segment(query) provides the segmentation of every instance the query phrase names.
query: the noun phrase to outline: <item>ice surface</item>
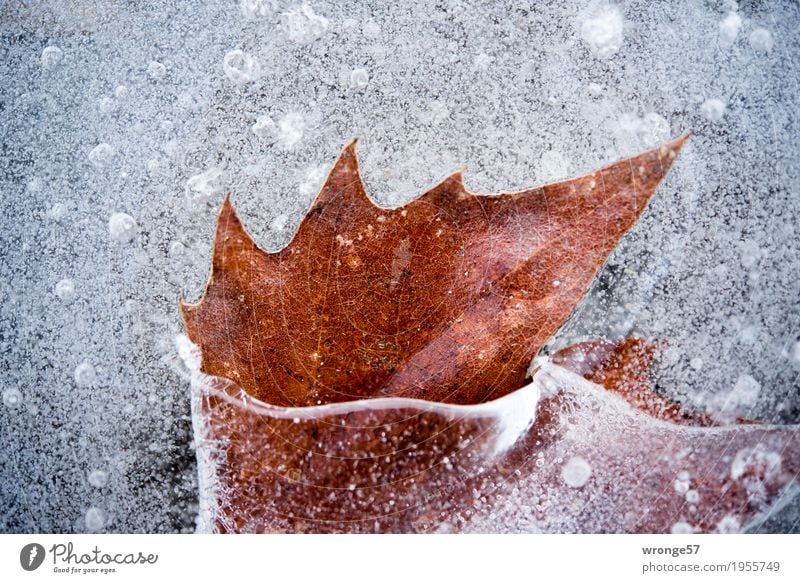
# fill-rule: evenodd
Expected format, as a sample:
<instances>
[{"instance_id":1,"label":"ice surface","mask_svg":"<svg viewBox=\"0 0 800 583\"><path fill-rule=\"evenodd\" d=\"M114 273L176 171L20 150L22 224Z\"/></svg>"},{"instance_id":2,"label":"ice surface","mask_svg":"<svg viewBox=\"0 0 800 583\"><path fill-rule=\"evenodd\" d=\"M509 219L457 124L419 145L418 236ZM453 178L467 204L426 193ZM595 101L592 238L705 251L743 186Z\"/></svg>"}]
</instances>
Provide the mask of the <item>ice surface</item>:
<instances>
[{"instance_id":1,"label":"ice surface","mask_svg":"<svg viewBox=\"0 0 800 583\"><path fill-rule=\"evenodd\" d=\"M404 202L463 165L468 188L480 192L520 189L561 173L580 174L692 128L693 136L639 223L609 260L589 298L553 342L553 348L581 338L636 333L669 341L657 370L659 391L706 405L730 393L743 373L759 382L760 392L748 415L786 424L800 420L800 307L797 303L800 94L797 90L800 9L794 0L770 2L538 2L528 7L506 0L482 5L456 0L431 5L403 0L387 3L262 0L166 0L155 7L104 0L68 2L5 2L0 7L3 57L0 61L1 204L0 325L3 405L0 409L0 531L87 531L87 508L105 509L104 531L194 531L199 501L187 386L171 339L182 331L176 298L198 299L208 276L215 211L228 189L254 239L271 250L287 243L314 195L313 168L328 168L342 146L356 135L369 195L385 206ZM136 220L136 236L123 245L111 237L109 218L120 211ZM777 510L763 529L800 529L800 505ZM261 75L246 73L246 59L228 63L253 78L244 84L230 78L224 57L235 50L255 60ZM93 383L77 383L76 368L85 361L96 368ZM68 305L55 289L66 278L75 282L75 298ZM714 121L702 108L709 99L725 103L722 118ZM104 489L91 486L86 476L101 467L110 477ZM353 89L350 75L362 68L369 78L365 88ZM718 530L738 530L733 516ZM10 407L6 394L23 397Z\"/></svg>"}]
</instances>

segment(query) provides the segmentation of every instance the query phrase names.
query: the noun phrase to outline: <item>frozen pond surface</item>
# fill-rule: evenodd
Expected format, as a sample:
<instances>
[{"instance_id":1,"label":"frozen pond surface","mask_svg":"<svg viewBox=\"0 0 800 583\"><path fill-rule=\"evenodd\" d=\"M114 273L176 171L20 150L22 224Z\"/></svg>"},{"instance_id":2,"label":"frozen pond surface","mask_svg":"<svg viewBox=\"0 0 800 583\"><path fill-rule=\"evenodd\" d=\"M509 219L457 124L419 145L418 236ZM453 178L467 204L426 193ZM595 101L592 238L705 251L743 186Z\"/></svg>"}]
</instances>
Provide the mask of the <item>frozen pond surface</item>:
<instances>
[{"instance_id":1,"label":"frozen pond surface","mask_svg":"<svg viewBox=\"0 0 800 583\"><path fill-rule=\"evenodd\" d=\"M798 302L800 171L799 8L796 2L538 2L529 10L513 2L473 3L446 0L430 6L402 0L370 9L356 2L200 1L176 0L133 6L121 0L27 3L11 0L0 5L0 122L4 155L0 156L0 368L0 532L193 532L198 508L187 381L180 374L172 338L183 331L176 299L197 300L207 279L215 212L229 190L249 231L261 245L273 250L287 243L343 144L356 136L369 195L383 205L402 204L462 165L468 187L477 192L513 190L585 172L690 130L695 133L640 221L612 256L592 294L554 341L557 346L578 338L640 333L670 342L657 371L661 392L703 408L785 423L800 422L800 306ZM763 524L768 531L800 531L800 505L796 501ZM569 467L569 481L586 479L579 458Z\"/></svg>"}]
</instances>

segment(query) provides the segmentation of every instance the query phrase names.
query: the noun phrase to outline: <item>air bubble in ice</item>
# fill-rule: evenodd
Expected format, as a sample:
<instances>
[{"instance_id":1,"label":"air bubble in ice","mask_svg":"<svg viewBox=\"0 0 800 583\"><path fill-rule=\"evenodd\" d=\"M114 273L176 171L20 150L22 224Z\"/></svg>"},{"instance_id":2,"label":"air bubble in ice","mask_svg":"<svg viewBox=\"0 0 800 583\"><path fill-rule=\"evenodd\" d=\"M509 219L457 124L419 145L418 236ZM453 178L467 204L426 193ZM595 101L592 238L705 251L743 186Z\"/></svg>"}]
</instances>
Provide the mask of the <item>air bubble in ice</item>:
<instances>
[{"instance_id":1,"label":"air bubble in ice","mask_svg":"<svg viewBox=\"0 0 800 583\"><path fill-rule=\"evenodd\" d=\"M90 386L96 381L96 372L94 366L85 360L75 368L74 375L74 379L79 386Z\"/></svg>"},{"instance_id":2,"label":"air bubble in ice","mask_svg":"<svg viewBox=\"0 0 800 583\"><path fill-rule=\"evenodd\" d=\"M3 391L2 399L5 406L12 408L14 408L20 405L22 401L23 396L19 389L15 388L8 388Z\"/></svg>"},{"instance_id":3,"label":"air bubble in ice","mask_svg":"<svg viewBox=\"0 0 800 583\"><path fill-rule=\"evenodd\" d=\"M99 168L105 167L111 163L116 154L115 150L109 143L101 143L91 150L88 156L89 159L92 164Z\"/></svg>"},{"instance_id":4,"label":"air bubble in ice","mask_svg":"<svg viewBox=\"0 0 800 583\"><path fill-rule=\"evenodd\" d=\"M351 88L359 90L366 88L369 82L369 78L368 74L366 70L362 68L358 68L353 70L350 75L350 79L349 83Z\"/></svg>"},{"instance_id":5,"label":"air bubble in ice","mask_svg":"<svg viewBox=\"0 0 800 583\"><path fill-rule=\"evenodd\" d=\"M315 13L311 6L305 3L300 6L293 7L284 12L281 16L281 28L289 39L295 42L303 44L311 42L321 36L327 29L329 25L328 19Z\"/></svg>"},{"instance_id":6,"label":"air bubble in ice","mask_svg":"<svg viewBox=\"0 0 800 583\"><path fill-rule=\"evenodd\" d=\"M46 46L41 53L40 61L42 68L46 70L54 68L59 65L63 58L63 52L58 46Z\"/></svg>"},{"instance_id":7,"label":"air bubble in ice","mask_svg":"<svg viewBox=\"0 0 800 583\"><path fill-rule=\"evenodd\" d=\"M117 212L110 217L108 224L109 234L112 240L121 243L128 243L135 238L138 230L136 221L133 217L125 213Z\"/></svg>"},{"instance_id":8,"label":"air bubble in ice","mask_svg":"<svg viewBox=\"0 0 800 583\"><path fill-rule=\"evenodd\" d=\"M708 120L712 122L717 122L721 121L724 115L726 106L724 102L717 98L711 98L704 101L700 108L701 114Z\"/></svg>"},{"instance_id":9,"label":"air bubble in ice","mask_svg":"<svg viewBox=\"0 0 800 583\"><path fill-rule=\"evenodd\" d=\"M298 143L302 139L305 128L305 120L302 114L293 112L285 115L278 123L278 141L285 149L290 149Z\"/></svg>"},{"instance_id":10,"label":"air bubble in ice","mask_svg":"<svg viewBox=\"0 0 800 583\"><path fill-rule=\"evenodd\" d=\"M723 534L733 534L741 532L741 527L739 519L735 516L731 515L726 515L718 522L717 527L717 532Z\"/></svg>"},{"instance_id":11,"label":"air bubble in ice","mask_svg":"<svg viewBox=\"0 0 800 583\"><path fill-rule=\"evenodd\" d=\"M166 67L161 62L153 61L149 63L147 71L150 78L155 80L159 80L163 79L166 74Z\"/></svg>"},{"instance_id":12,"label":"air bubble in ice","mask_svg":"<svg viewBox=\"0 0 800 583\"><path fill-rule=\"evenodd\" d=\"M266 0L240 0L240 9L242 14L245 18L252 19L267 16L272 8L271 3Z\"/></svg>"},{"instance_id":13,"label":"air bubble in ice","mask_svg":"<svg viewBox=\"0 0 800 583\"><path fill-rule=\"evenodd\" d=\"M85 518L86 530L94 532L101 530L105 526L106 520L106 515L104 511L97 507L91 507L86 511Z\"/></svg>"},{"instance_id":14,"label":"air bubble in ice","mask_svg":"<svg viewBox=\"0 0 800 583\"><path fill-rule=\"evenodd\" d=\"M251 126L251 129L254 134L261 138L274 138L277 132L277 127L273 119L268 115L261 115L258 116L255 124Z\"/></svg>"},{"instance_id":15,"label":"air bubble in ice","mask_svg":"<svg viewBox=\"0 0 800 583\"><path fill-rule=\"evenodd\" d=\"M66 278L61 280L55 285L54 290L55 295L63 302L67 304L71 303L75 300L76 294L74 281L68 278Z\"/></svg>"},{"instance_id":16,"label":"air bubble in ice","mask_svg":"<svg viewBox=\"0 0 800 583\"><path fill-rule=\"evenodd\" d=\"M677 522L672 525L671 530L671 534L690 534L694 533L694 529L689 523L681 521L682 522Z\"/></svg>"},{"instance_id":17,"label":"air bubble in ice","mask_svg":"<svg viewBox=\"0 0 800 583\"><path fill-rule=\"evenodd\" d=\"M89 483L94 487L99 489L105 487L108 482L108 473L103 470L94 470L89 473L88 479Z\"/></svg>"},{"instance_id":18,"label":"air bubble in ice","mask_svg":"<svg viewBox=\"0 0 800 583\"><path fill-rule=\"evenodd\" d=\"M584 20L581 25L581 36L596 56L603 58L607 58L619 51L622 46L624 39L623 31L624 25L622 14L617 6L606 5L597 9Z\"/></svg>"},{"instance_id":19,"label":"air bubble in ice","mask_svg":"<svg viewBox=\"0 0 800 583\"><path fill-rule=\"evenodd\" d=\"M217 168L210 168L204 172L193 176L188 179L185 186L185 194L187 201L191 207L196 207L206 202L213 196L221 193L224 189L226 180L226 176L224 172Z\"/></svg>"},{"instance_id":20,"label":"air bubble in ice","mask_svg":"<svg viewBox=\"0 0 800 583\"><path fill-rule=\"evenodd\" d=\"M749 39L750 45L755 52L762 53L768 53L773 49L774 43L773 37L770 31L762 27L757 28L750 34Z\"/></svg>"},{"instance_id":21,"label":"air bubble in ice","mask_svg":"<svg viewBox=\"0 0 800 583\"><path fill-rule=\"evenodd\" d=\"M724 49L732 46L736 39L740 30L742 23L741 17L735 12L731 12L719 23L719 38L720 44Z\"/></svg>"},{"instance_id":22,"label":"air bubble in ice","mask_svg":"<svg viewBox=\"0 0 800 583\"><path fill-rule=\"evenodd\" d=\"M582 488L587 482L591 475L591 465L583 458L578 456L574 456L567 461L562 468L561 472L561 476L566 485L572 488Z\"/></svg>"},{"instance_id":23,"label":"air bubble in ice","mask_svg":"<svg viewBox=\"0 0 800 583\"><path fill-rule=\"evenodd\" d=\"M259 62L252 56L238 49L226 53L222 62L225 74L231 81L237 84L244 84L249 83L255 80L260 76L261 70Z\"/></svg>"}]
</instances>

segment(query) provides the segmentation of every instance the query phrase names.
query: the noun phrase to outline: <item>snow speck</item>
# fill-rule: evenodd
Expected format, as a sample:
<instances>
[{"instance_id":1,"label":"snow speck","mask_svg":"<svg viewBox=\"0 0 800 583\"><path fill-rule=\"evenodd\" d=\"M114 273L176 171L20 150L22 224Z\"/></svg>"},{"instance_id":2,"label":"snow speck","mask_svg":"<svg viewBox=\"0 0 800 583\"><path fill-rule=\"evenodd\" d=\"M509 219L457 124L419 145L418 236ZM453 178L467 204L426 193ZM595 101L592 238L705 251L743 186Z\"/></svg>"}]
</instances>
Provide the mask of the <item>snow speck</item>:
<instances>
[{"instance_id":1,"label":"snow speck","mask_svg":"<svg viewBox=\"0 0 800 583\"><path fill-rule=\"evenodd\" d=\"M700 370L703 366L703 360L699 357L695 357L690 360L690 365L692 369L696 370Z\"/></svg>"},{"instance_id":2,"label":"snow speck","mask_svg":"<svg viewBox=\"0 0 800 583\"><path fill-rule=\"evenodd\" d=\"M369 78L368 74L366 70L362 68L358 68L353 70L350 75L350 87L354 89L361 90L366 88L369 82Z\"/></svg>"},{"instance_id":3,"label":"snow speck","mask_svg":"<svg viewBox=\"0 0 800 583\"><path fill-rule=\"evenodd\" d=\"M52 69L59 65L63 58L63 52L58 46L46 46L41 53L40 61L42 68L46 70Z\"/></svg>"},{"instance_id":4,"label":"snow speck","mask_svg":"<svg viewBox=\"0 0 800 583\"><path fill-rule=\"evenodd\" d=\"M164 78L166 74L166 67L161 62L153 61L149 63L147 71L150 78L154 80L160 80Z\"/></svg>"},{"instance_id":5,"label":"snow speck","mask_svg":"<svg viewBox=\"0 0 800 583\"><path fill-rule=\"evenodd\" d=\"M567 461L562 468L561 472L561 476L564 482L571 488L582 488L587 482L591 475L591 465L583 458L578 456L574 456Z\"/></svg>"},{"instance_id":6,"label":"snow speck","mask_svg":"<svg viewBox=\"0 0 800 583\"><path fill-rule=\"evenodd\" d=\"M689 489L685 494L685 498L687 502L691 504L695 504L699 503L700 499L700 495L698 491L693 489Z\"/></svg>"},{"instance_id":7,"label":"snow speck","mask_svg":"<svg viewBox=\"0 0 800 583\"><path fill-rule=\"evenodd\" d=\"M86 511L85 520L86 527L88 531L94 532L102 530L106 522L106 516L105 511L97 507L91 507Z\"/></svg>"},{"instance_id":8,"label":"snow speck","mask_svg":"<svg viewBox=\"0 0 800 583\"><path fill-rule=\"evenodd\" d=\"M230 51L224 56L223 63L224 73L228 79L237 84L246 84L255 80L260 76L261 72L260 64L255 58L240 49Z\"/></svg>"},{"instance_id":9,"label":"snow speck","mask_svg":"<svg viewBox=\"0 0 800 583\"><path fill-rule=\"evenodd\" d=\"M105 471L100 469L91 471L88 477L88 481L90 484L92 486L99 489L105 487L108 482L108 473Z\"/></svg>"},{"instance_id":10,"label":"snow speck","mask_svg":"<svg viewBox=\"0 0 800 583\"><path fill-rule=\"evenodd\" d=\"M273 119L268 115L261 115L256 118L256 123L251 126L251 131L257 136L261 138L275 138L277 131L277 127Z\"/></svg>"},{"instance_id":11,"label":"snow speck","mask_svg":"<svg viewBox=\"0 0 800 583\"><path fill-rule=\"evenodd\" d=\"M329 27L329 20L323 16L316 14L311 6L307 4L303 4L289 9L281 15L281 26L284 32L289 39L297 43L303 44L311 42L321 36Z\"/></svg>"},{"instance_id":12,"label":"snow speck","mask_svg":"<svg viewBox=\"0 0 800 583\"><path fill-rule=\"evenodd\" d=\"M759 27L752 31L749 37L750 45L755 52L762 53L769 53L773 48L774 44L774 40L771 32L763 27Z\"/></svg>"},{"instance_id":13,"label":"snow speck","mask_svg":"<svg viewBox=\"0 0 800 583\"><path fill-rule=\"evenodd\" d=\"M112 162L116 154L115 150L109 143L101 143L92 149L89 154L88 157L90 161L95 167L100 168L107 166Z\"/></svg>"},{"instance_id":14,"label":"snow speck","mask_svg":"<svg viewBox=\"0 0 800 583\"><path fill-rule=\"evenodd\" d=\"M673 524L671 528L671 534L691 534L695 532L694 528L690 524L686 522L681 521Z\"/></svg>"},{"instance_id":15,"label":"snow speck","mask_svg":"<svg viewBox=\"0 0 800 583\"><path fill-rule=\"evenodd\" d=\"M16 388L8 388L3 391L2 399L5 406L10 408L14 408L20 405L22 401L22 393Z\"/></svg>"},{"instance_id":16,"label":"snow speck","mask_svg":"<svg viewBox=\"0 0 800 583\"><path fill-rule=\"evenodd\" d=\"M624 39L623 31L624 27L624 22L622 14L618 7L611 5L606 5L598 8L589 14L580 25L581 36L595 55L601 58L607 58L619 51L622 46Z\"/></svg>"},{"instance_id":17,"label":"snow speck","mask_svg":"<svg viewBox=\"0 0 800 583\"><path fill-rule=\"evenodd\" d=\"M76 294L74 281L68 278L66 278L61 280L55 285L54 290L55 295L64 303L67 304L71 303L75 300Z\"/></svg>"},{"instance_id":18,"label":"snow speck","mask_svg":"<svg viewBox=\"0 0 800 583\"><path fill-rule=\"evenodd\" d=\"M278 123L278 141L286 150L290 149L299 143L303 136L305 128L305 120L303 115L299 113L293 112L285 115Z\"/></svg>"},{"instance_id":19,"label":"snow speck","mask_svg":"<svg viewBox=\"0 0 800 583\"><path fill-rule=\"evenodd\" d=\"M724 101L717 98L711 98L704 101L700 107L700 111L704 118L712 122L717 122L721 121L724 115L726 106Z\"/></svg>"},{"instance_id":20,"label":"snow speck","mask_svg":"<svg viewBox=\"0 0 800 583\"><path fill-rule=\"evenodd\" d=\"M136 221L133 217L125 213L117 212L110 217L108 224L109 234L112 240L121 243L129 243L135 238L138 230Z\"/></svg>"},{"instance_id":21,"label":"snow speck","mask_svg":"<svg viewBox=\"0 0 800 583\"><path fill-rule=\"evenodd\" d=\"M735 12L729 12L719 25L719 40L720 44L723 48L727 48L733 45L739 33L742 23L741 17Z\"/></svg>"},{"instance_id":22,"label":"snow speck","mask_svg":"<svg viewBox=\"0 0 800 583\"><path fill-rule=\"evenodd\" d=\"M75 382L80 386L90 386L96 381L96 374L95 367L87 361L84 361L75 368L74 375Z\"/></svg>"}]
</instances>

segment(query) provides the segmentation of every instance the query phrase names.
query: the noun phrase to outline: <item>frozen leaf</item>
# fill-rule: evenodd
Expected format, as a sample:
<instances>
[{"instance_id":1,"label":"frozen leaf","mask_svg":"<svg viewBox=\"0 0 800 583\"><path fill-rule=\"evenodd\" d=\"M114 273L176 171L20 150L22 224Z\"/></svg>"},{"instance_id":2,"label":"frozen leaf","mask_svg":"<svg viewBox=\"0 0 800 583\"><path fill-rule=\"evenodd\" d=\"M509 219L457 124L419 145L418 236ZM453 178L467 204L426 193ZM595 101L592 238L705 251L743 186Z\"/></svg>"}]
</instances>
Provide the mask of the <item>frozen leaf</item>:
<instances>
[{"instance_id":1,"label":"frozen leaf","mask_svg":"<svg viewBox=\"0 0 800 583\"><path fill-rule=\"evenodd\" d=\"M523 385L530 360L573 311L622 235L632 226L687 138L683 138L584 176L515 193L481 196L468 192L458 171L413 201L397 209L379 208L368 198L360 176L353 143L344 149L290 244L274 254L261 250L246 232L227 198L219 214L211 277L200 303L181 306L190 338L202 348L204 373L229 378L254 396L272 405L303 406L381 396L410 397L454 403L476 403L505 395Z\"/></svg>"}]
</instances>

